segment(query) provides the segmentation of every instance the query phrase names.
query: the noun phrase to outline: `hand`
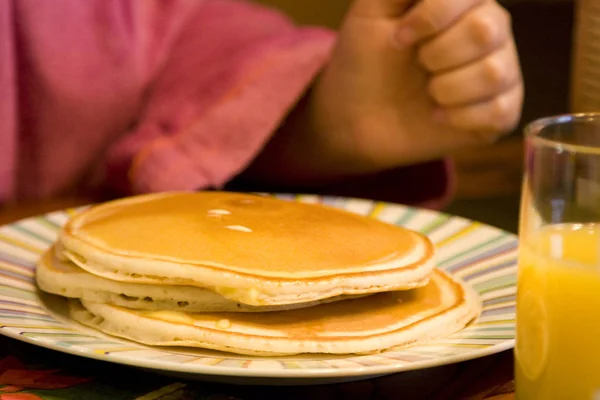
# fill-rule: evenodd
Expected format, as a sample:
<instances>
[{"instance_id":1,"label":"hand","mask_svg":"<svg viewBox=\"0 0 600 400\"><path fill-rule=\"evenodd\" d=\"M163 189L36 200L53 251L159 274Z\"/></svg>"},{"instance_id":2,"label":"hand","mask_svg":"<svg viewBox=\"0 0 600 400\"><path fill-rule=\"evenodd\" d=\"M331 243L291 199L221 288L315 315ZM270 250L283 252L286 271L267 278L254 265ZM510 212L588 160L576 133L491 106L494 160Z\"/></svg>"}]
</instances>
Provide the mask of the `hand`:
<instances>
[{"instance_id":1,"label":"hand","mask_svg":"<svg viewBox=\"0 0 600 400\"><path fill-rule=\"evenodd\" d=\"M518 57L512 35L509 14L494 0L421 0L415 3L410 0L355 0L343 26L331 60L311 96L310 108L315 128L314 141L321 139L320 146L343 161L338 165L349 164L359 172L369 172L441 157L457 150L489 143L513 129L519 121L523 96L523 86Z\"/></svg>"},{"instance_id":2,"label":"hand","mask_svg":"<svg viewBox=\"0 0 600 400\"><path fill-rule=\"evenodd\" d=\"M511 37L509 15L496 1L461 0L456 2L440 1L424 1L418 4L402 18L396 37L403 46L421 42L418 51L419 62L431 75L429 82L429 93L439 106L438 115L454 128L489 133L493 139L496 134L508 131L517 123L522 99L522 84L517 53Z\"/></svg>"}]
</instances>

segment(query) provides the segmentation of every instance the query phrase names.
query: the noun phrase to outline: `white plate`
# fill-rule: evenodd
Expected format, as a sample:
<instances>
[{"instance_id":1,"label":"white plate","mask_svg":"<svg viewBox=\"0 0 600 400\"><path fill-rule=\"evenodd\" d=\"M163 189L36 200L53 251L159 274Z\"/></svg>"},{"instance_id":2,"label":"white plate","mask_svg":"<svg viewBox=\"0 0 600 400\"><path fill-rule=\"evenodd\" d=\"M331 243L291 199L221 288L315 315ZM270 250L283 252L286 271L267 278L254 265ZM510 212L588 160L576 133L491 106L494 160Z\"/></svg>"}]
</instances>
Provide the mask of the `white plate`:
<instances>
[{"instance_id":1,"label":"white plate","mask_svg":"<svg viewBox=\"0 0 600 400\"><path fill-rule=\"evenodd\" d=\"M399 372L449 364L490 355L513 347L515 334L515 309L517 240L514 235L480 223L431 211L371 201L333 197L276 195L281 198L294 201L320 202L416 230L428 235L438 247L438 266L472 285L480 295L483 302L483 312L478 320L461 332L437 341L404 349L365 356L302 356L271 358L240 356L210 351L151 348L97 333L70 321L64 312L62 299L40 294L34 282L35 264L38 258L55 239L58 229L75 210L68 210L23 220L0 228L0 334L40 346L76 355L198 379L237 383L284 384L320 383L361 379Z\"/></svg>"}]
</instances>

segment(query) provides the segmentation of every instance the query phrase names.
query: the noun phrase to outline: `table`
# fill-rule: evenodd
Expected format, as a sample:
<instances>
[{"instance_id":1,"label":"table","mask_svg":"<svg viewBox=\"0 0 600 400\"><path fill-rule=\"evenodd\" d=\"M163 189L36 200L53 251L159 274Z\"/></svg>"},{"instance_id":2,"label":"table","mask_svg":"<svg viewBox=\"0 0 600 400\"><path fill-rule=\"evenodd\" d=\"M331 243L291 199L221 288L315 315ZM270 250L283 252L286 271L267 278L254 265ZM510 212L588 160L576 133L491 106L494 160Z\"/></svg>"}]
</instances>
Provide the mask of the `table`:
<instances>
[{"instance_id":1,"label":"table","mask_svg":"<svg viewBox=\"0 0 600 400\"><path fill-rule=\"evenodd\" d=\"M68 355L40 348L0 336L0 400L169 400L256 400L260 399L319 400L341 399L348 400L424 399L431 400L477 400L481 399L514 400L513 356L511 351L476 360L453 365L406 373L365 381L337 385L290 387L232 386L195 382L186 382L130 368ZM0 207L0 225L31 216L55 210L91 203L91 199L72 197L37 203Z\"/></svg>"}]
</instances>

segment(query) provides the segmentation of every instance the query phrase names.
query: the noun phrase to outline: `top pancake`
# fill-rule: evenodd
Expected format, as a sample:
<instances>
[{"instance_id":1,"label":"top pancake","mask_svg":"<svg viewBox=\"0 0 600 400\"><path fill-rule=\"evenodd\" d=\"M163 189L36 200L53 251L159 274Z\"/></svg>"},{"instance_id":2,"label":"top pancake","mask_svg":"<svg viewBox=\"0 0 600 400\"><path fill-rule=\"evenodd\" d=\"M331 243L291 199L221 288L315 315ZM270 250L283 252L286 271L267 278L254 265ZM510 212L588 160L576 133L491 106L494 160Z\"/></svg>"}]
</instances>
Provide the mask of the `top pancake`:
<instances>
[{"instance_id":1,"label":"top pancake","mask_svg":"<svg viewBox=\"0 0 600 400\"><path fill-rule=\"evenodd\" d=\"M234 291L241 286L236 280L254 281L248 286L259 286L262 280L281 286L291 282L343 278L360 275L364 278L392 271L403 272L403 278L398 277L391 283L409 288L425 284L432 267L433 247L426 237L415 232L359 215L324 206L285 201L267 197L225 192L178 192L139 196L103 204L73 217L65 226L60 235L60 242L67 251L65 255L87 271L120 280L134 280L148 283L191 284ZM229 273L232 280L215 279L215 273ZM372 279L368 286L379 286Z\"/></svg>"},{"instance_id":2,"label":"top pancake","mask_svg":"<svg viewBox=\"0 0 600 400\"><path fill-rule=\"evenodd\" d=\"M111 203L86 212L70 221L65 229L66 233L90 244L102 251L142 258L161 259L216 267L252 275L288 278L310 278L345 273L382 270L417 261L422 257L423 238L413 232L369 218L327 207L235 193L203 192L142 197L138 199Z\"/></svg>"}]
</instances>

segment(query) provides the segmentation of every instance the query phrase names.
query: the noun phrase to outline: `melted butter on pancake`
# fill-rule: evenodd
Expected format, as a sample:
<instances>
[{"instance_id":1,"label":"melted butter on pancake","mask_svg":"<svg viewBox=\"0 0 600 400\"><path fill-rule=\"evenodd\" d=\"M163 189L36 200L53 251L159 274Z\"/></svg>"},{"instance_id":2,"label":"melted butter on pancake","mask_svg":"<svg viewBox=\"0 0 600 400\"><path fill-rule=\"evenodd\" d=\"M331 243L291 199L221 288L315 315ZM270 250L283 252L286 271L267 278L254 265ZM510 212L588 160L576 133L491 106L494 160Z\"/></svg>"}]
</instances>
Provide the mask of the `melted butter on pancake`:
<instances>
[{"instance_id":1,"label":"melted butter on pancake","mask_svg":"<svg viewBox=\"0 0 600 400\"><path fill-rule=\"evenodd\" d=\"M218 321L217 322L217 328L222 329L227 329L231 327L231 321L227 319L222 319Z\"/></svg>"},{"instance_id":2,"label":"melted butter on pancake","mask_svg":"<svg viewBox=\"0 0 600 400\"><path fill-rule=\"evenodd\" d=\"M196 323L195 319L190 316L186 313L174 311L137 311L142 315L157 319L171 322L192 325Z\"/></svg>"},{"instance_id":3,"label":"melted butter on pancake","mask_svg":"<svg viewBox=\"0 0 600 400\"><path fill-rule=\"evenodd\" d=\"M220 209L213 209L208 211L208 216L215 216L230 215L231 213L231 212L226 210Z\"/></svg>"},{"instance_id":4,"label":"melted butter on pancake","mask_svg":"<svg viewBox=\"0 0 600 400\"><path fill-rule=\"evenodd\" d=\"M240 289L228 287L223 287L217 286L212 288L215 292L226 298L238 298L242 300L246 304L255 304L259 306L266 305L261 300L261 293L256 288L244 289Z\"/></svg>"},{"instance_id":5,"label":"melted butter on pancake","mask_svg":"<svg viewBox=\"0 0 600 400\"><path fill-rule=\"evenodd\" d=\"M252 233L253 231L252 229L241 225L230 225L225 227L227 229L233 230L237 231L242 232Z\"/></svg>"},{"instance_id":6,"label":"melted butter on pancake","mask_svg":"<svg viewBox=\"0 0 600 400\"><path fill-rule=\"evenodd\" d=\"M224 266L230 270L284 277L321 276L340 272L347 273L391 268L389 263L410 264L401 261L409 257L416 263L429 256L425 247L426 239L413 232L369 218L322 206L298 203L244 194L201 192L197 193L179 193L136 202L109 204L99 207L67 227L68 233L106 251L126 256L167 260L200 265Z\"/></svg>"}]
</instances>

